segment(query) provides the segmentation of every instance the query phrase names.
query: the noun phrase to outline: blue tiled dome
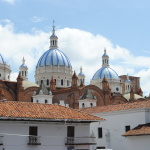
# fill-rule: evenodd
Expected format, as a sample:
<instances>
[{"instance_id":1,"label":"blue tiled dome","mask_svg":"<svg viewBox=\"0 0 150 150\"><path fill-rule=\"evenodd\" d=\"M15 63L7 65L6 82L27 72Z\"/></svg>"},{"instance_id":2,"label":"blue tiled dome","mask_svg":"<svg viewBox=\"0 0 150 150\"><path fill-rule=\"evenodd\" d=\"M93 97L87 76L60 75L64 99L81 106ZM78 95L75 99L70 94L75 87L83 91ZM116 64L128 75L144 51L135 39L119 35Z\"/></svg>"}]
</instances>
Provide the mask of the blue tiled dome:
<instances>
[{"instance_id":1,"label":"blue tiled dome","mask_svg":"<svg viewBox=\"0 0 150 150\"><path fill-rule=\"evenodd\" d=\"M5 62L1 54L0 55L0 63L4 64Z\"/></svg>"},{"instance_id":2,"label":"blue tiled dome","mask_svg":"<svg viewBox=\"0 0 150 150\"><path fill-rule=\"evenodd\" d=\"M67 56L61 51L57 49L50 49L46 51L40 58L38 62L36 67L39 68L37 67L48 66L52 65L56 66L60 65L61 66L71 67L71 64Z\"/></svg>"},{"instance_id":3,"label":"blue tiled dome","mask_svg":"<svg viewBox=\"0 0 150 150\"><path fill-rule=\"evenodd\" d=\"M131 80L127 80L124 82L131 82Z\"/></svg>"},{"instance_id":4,"label":"blue tiled dome","mask_svg":"<svg viewBox=\"0 0 150 150\"><path fill-rule=\"evenodd\" d=\"M28 67L24 64L23 64L19 67L23 67L26 68Z\"/></svg>"},{"instance_id":5,"label":"blue tiled dome","mask_svg":"<svg viewBox=\"0 0 150 150\"><path fill-rule=\"evenodd\" d=\"M81 72L77 75L80 76L85 76L84 73Z\"/></svg>"},{"instance_id":6,"label":"blue tiled dome","mask_svg":"<svg viewBox=\"0 0 150 150\"><path fill-rule=\"evenodd\" d=\"M92 79L92 80L96 80L100 78L101 79L105 78L104 77L104 76L108 79L119 79L119 76L118 75L112 68L108 67L103 67L99 69L94 75Z\"/></svg>"},{"instance_id":7,"label":"blue tiled dome","mask_svg":"<svg viewBox=\"0 0 150 150\"><path fill-rule=\"evenodd\" d=\"M108 58L108 54L105 53L101 56L107 56Z\"/></svg>"}]
</instances>

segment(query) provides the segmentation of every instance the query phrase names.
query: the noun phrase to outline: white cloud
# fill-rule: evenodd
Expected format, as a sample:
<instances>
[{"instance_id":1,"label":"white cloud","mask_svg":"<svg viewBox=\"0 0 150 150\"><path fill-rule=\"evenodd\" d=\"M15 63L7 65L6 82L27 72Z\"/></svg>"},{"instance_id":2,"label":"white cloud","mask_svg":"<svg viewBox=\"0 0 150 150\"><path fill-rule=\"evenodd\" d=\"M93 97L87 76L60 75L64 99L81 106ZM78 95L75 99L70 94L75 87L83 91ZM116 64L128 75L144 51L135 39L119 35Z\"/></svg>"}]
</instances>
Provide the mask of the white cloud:
<instances>
[{"instance_id":1,"label":"white cloud","mask_svg":"<svg viewBox=\"0 0 150 150\"><path fill-rule=\"evenodd\" d=\"M29 20L32 22L36 22L34 23L39 22L41 22L46 19L43 17L34 16Z\"/></svg>"},{"instance_id":2,"label":"white cloud","mask_svg":"<svg viewBox=\"0 0 150 150\"><path fill-rule=\"evenodd\" d=\"M6 2L7 2L11 4L14 4L16 0L0 0Z\"/></svg>"},{"instance_id":3,"label":"white cloud","mask_svg":"<svg viewBox=\"0 0 150 150\"><path fill-rule=\"evenodd\" d=\"M127 74L132 75L141 76L141 82L142 88L146 94L147 92L148 94L150 85L147 79L149 79L150 69L146 70L140 68L148 68L150 65L150 60L149 62L150 57L138 56L134 56L129 50L118 45L115 45L105 37L98 35L94 36L94 35L88 32L77 29L64 28L57 31L56 32L59 38L59 48L67 55L71 62L73 68L78 74L81 66L83 67L83 71L86 76L86 83L89 83L91 78L94 74L101 66L101 57L104 51L105 46L110 58L110 67L114 69L119 75ZM7 24L2 26L0 24L0 51L7 61L11 66L12 70L12 79L16 79L18 73L15 73L19 71L19 66L21 65L23 56L25 57L26 63L29 69L30 80L34 81L34 77L35 67L37 62L40 57L49 47L49 36L51 33L47 33L40 31L34 30L33 34L25 33L15 33L13 25L8 19Z\"/></svg>"}]
</instances>

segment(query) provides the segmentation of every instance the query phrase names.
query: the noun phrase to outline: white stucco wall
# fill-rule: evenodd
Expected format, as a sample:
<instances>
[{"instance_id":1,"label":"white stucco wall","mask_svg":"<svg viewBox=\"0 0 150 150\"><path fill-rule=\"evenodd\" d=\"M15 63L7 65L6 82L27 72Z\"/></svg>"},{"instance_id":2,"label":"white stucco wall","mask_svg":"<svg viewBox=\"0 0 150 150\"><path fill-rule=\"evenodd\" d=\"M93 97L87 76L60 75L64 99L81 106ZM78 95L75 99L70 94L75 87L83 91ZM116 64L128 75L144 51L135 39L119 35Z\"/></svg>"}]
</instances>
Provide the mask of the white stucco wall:
<instances>
[{"instance_id":1,"label":"white stucco wall","mask_svg":"<svg viewBox=\"0 0 150 150\"><path fill-rule=\"evenodd\" d=\"M65 144L65 139L67 136L67 126L75 126L75 137L90 137L89 124L77 124L71 123L73 124L61 123L45 123L43 124L42 122L38 123L33 123L32 121L32 124L27 122L22 123L18 122L17 123L11 122L12 123L2 122L0 124L0 136L4 136L3 139L3 145L0 146L0 150L2 150L2 148L5 148L5 150L48 150L67 150L68 145L67 147ZM40 136L40 141L41 145L28 145L29 126L34 126L38 127L38 136ZM79 146L74 146L77 147L79 149L86 149L90 147L86 145L77 145Z\"/></svg>"},{"instance_id":2,"label":"white stucco wall","mask_svg":"<svg viewBox=\"0 0 150 150\"><path fill-rule=\"evenodd\" d=\"M150 150L150 135L146 135L148 136L130 136L126 137L127 141L127 150Z\"/></svg>"},{"instance_id":3,"label":"white stucco wall","mask_svg":"<svg viewBox=\"0 0 150 150\"><path fill-rule=\"evenodd\" d=\"M147 123L146 120L146 113L148 113L150 112L145 112L145 108L141 109L130 110L118 111L114 112L110 112L94 114L94 115L99 116L106 119L107 120L99 123L91 123L90 130L92 134L93 132L97 140L97 144L95 147L105 146L106 148L116 150L127 150L127 142L126 138L121 135L124 133L125 133L125 126L130 125L131 129L137 126L137 125ZM102 126L103 136L102 138L98 138L98 128ZM133 148L132 150L134 150Z\"/></svg>"}]
</instances>

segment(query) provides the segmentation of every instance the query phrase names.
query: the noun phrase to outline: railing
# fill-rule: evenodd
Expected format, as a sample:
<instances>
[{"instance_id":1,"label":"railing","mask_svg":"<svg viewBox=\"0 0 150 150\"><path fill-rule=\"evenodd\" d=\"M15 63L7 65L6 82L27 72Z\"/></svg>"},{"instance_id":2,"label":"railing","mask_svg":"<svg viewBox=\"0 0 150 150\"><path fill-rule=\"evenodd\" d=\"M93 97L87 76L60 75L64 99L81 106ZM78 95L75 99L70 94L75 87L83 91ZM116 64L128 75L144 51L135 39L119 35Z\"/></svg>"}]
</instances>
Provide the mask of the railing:
<instances>
[{"instance_id":1,"label":"railing","mask_svg":"<svg viewBox=\"0 0 150 150\"><path fill-rule=\"evenodd\" d=\"M3 145L3 136L0 136L0 145Z\"/></svg>"},{"instance_id":2,"label":"railing","mask_svg":"<svg viewBox=\"0 0 150 150\"><path fill-rule=\"evenodd\" d=\"M38 136L29 136L29 141L28 145L41 145L40 141L40 137Z\"/></svg>"},{"instance_id":3,"label":"railing","mask_svg":"<svg viewBox=\"0 0 150 150\"><path fill-rule=\"evenodd\" d=\"M92 145L96 144L95 137L67 137L65 140L65 145Z\"/></svg>"}]
</instances>

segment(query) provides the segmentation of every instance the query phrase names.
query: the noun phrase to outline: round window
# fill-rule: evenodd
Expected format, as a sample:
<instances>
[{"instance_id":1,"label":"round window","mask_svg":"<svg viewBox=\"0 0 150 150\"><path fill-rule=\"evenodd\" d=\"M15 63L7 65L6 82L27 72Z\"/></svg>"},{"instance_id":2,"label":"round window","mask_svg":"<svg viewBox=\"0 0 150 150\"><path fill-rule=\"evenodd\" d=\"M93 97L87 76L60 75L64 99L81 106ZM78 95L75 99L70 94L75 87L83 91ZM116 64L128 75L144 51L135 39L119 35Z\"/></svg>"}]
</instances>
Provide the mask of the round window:
<instances>
[{"instance_id":1,"label":"round window","mask_svg":"<svg viewBox=\"0 0 150 150\"><path fill-rule=\"evenodd\" d=\"M117 86L116 91L119 91L119 88Z\"/></svg>"}]
</instances>

